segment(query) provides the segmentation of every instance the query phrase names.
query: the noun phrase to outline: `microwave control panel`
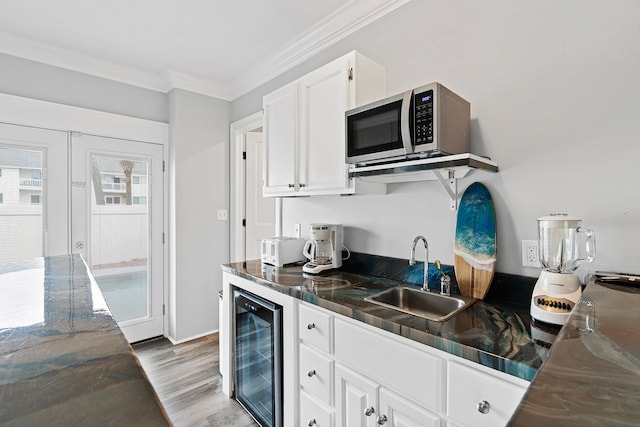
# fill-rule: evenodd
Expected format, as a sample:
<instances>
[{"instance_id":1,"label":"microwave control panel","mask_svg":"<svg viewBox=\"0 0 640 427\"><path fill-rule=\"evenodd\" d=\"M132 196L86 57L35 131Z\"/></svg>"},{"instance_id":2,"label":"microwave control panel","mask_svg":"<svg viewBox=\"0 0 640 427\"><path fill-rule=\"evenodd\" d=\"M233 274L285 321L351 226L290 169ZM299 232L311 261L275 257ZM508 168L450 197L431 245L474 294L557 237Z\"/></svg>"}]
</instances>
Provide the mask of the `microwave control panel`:
<instances>
[{"instance_id":1,"label":"microwave control panel","mask_svg":"<svg viewBox=\"0 0 640 427\"><path fill-rule=\"evenodd\" d=\"M414 112L415 122L414 126L415 140L416 145L431 143L433 142L433 90L429 90L414 94Z\"/></svg>"}]
</instances>

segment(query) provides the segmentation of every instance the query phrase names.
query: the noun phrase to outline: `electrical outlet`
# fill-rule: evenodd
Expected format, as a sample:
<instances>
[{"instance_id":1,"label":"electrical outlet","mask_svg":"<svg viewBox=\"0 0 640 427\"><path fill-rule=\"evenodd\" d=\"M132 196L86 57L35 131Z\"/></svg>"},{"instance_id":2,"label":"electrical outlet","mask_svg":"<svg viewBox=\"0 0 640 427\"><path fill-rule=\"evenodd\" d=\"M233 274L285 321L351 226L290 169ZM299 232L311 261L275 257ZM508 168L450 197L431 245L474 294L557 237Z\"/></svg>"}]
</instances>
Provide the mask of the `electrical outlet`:
<instances>
[{"instance_id":1,"label":"electrical outlet","mask_svg":"<svg viewBox=\"0 0 640 427\"><path fill-rule=\"evenodd\" d=\"M301 224L297 223L298 224L294 224L294 229L295 237L300 238L301 236Z\"/></svg>"},{"instance_id":2,"label":"electrical outlet","mask_svg":"<svg viewBox=\"0 0 640 427\"><path fill-rule=\"evenodd\" d=\"M522 240L522 265L528 267L540 267L538 247L538 240Z\"/></svg>"},{"instance_id":3,"label":"electrical outlet","mask_svg":"<svg viewBox=\"0 0 640 427\"><path fill-rule=\"evenodd\" d=\"M228 220L228 211L225 209L219 209L217 212L217 219L220 221L224 221Z\"/></svg>"}]
</instances>

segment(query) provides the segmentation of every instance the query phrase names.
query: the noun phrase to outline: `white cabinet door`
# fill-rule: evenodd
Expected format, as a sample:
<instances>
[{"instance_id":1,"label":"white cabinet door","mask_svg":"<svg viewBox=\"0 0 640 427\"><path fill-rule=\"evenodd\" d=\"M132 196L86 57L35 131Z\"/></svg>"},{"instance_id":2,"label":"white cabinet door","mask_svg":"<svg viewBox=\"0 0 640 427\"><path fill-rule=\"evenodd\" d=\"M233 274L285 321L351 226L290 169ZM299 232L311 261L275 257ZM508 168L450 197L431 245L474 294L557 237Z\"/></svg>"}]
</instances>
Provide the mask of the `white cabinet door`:
<instances>
[{"instance_id":1,"label":"white cabinet door","mask_svg":"<svg viewBox=\"0 0 640 427\"><path fill-rule=\"evenodd\" d=\"M465 426L482 427L494 427L506 425L513 414L526 391L526 386L519 386L513 382L500 379L499 375L507 376L496 371L490 375L462 364L451 362L448 367L448 395L447 404L449 417Z\"/></svg>"},{"instance_id":2,"label":"white cabinet door","mask_svg":"<svg viewBox=\"0 0 640 427\"><path fill-rule=\"evenodd\" d=\"M386 94L386 70L380 65L353 51L343 56L263 98L265 143L265 171L264 196L304 196L320 194L351 194L355 192L354 184L348 179L348 167L345 161L345 111L360 104L383 98ZM368 191L381 191L377 188Z\"/></svg>"},{"instance_id":3,"label":"white cabinet door","mask_svg":"<svg viewBox=\"0 0 640 427\"><path fill-rule=\"evenodd\" d=\"M428 411L409 402L405 399L388 390L381 388L379 393L380 399L380 413L377 418L377 424L395 427L441 427L441 421L440 417Z\"/></svg>"},{"instance_id":4,"label":"white cabinet door","mask_svg":"<svg viewBox=\"0 0 640 427\"><path fill-rule=\"evenodd\" d=\"M345 111L349 109L352 103L350 97L350 85L354 83L349 77L349 70L353 68L349 57L344 57L318 69L301 79L298 86L300 122L299 137L300 144L299 159L301 187L307 192L342 192L349 186L345 153Z\"/></svg>"},{"instance_id":5,"label":"white cabinet door","mask_svg":"<svg viewBox=\"0 0 640 427\"><path fill-rule=\"evenodd\" d=\"M284 195L291 194L296 190L298 185L296 136L297 130L297 92L295 84L290 84L264 97L263 102L264 114L263 118L264 128L264 186L263 191L264 195Z\"/></svg>"},{"instance_id":6,"label":"white cabinet door","mask_svg":"<svg viewBox=\"0 0 640 427\"><path fill-rule=\"evenodd\" d=\"M335 368L335 390L336 396L335 401L336 417L337 425L347 427L372 427L376 426L376 422L378 405L377 397L379 388L378 384L336 363Z\"/></svg>"}]
</instances>

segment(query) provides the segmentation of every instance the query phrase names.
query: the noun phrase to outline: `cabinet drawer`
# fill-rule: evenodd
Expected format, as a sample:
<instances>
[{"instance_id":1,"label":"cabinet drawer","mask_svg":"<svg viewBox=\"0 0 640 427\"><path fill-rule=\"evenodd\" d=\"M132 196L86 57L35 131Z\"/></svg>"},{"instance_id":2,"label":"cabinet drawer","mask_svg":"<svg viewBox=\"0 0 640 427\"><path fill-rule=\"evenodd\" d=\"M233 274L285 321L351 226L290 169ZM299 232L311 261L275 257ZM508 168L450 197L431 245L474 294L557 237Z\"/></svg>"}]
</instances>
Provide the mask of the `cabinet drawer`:
<instances>
[{"instance_id":1,"label":"cabinet drawer","mask_svg":"<svg viewBox=\"0 0 640 427\"><path fill-rule=\"evenodd\" d=\"M320 310L307 305L301 304L299 308L299 335L301 340L304 344L314 346L328 354L332 353L332 323L333 316Z\"/></svg>"},{"instance_id":2,"label":"cabinet drawer","mask_svg":"<svg viewBox=\"0 0 640 427\"><path fill-rule=\"evenodd\" d=\"M438 412L444 411L444 385L445 361L438 357L401 342L406 339L401 337L393 338L383 335L384 331L376 330L372 327L356 325L341 319L335 319L335 356L337 361L343 362L355 370L400 394L411 399L423 407L433 409Z\"/></svg>"},{"instance_id":3,"label":"cabinet drawer","mask_svg":"<svg viewBox=\"0 0 640 427\"><path fill-rule=\"evenodd\" d=\"M315 402L315 400L304 392L300 392L300 426L319 427L332 427L333 425L332 421L333 415L331 410Z\"/></svg>"},{"instance_id":4,"label":"cabinet drawer","mask_svg":"<svg viewBox=\"0 0 640 427\"><path fill-rule=\"evenodd\" d=\"M513 414L527 389L496 377L500 375L506 375L496 371L496 375L491 375L461 364L450 362L448 368L448 385L447 412L450 418L463 425L478 427L493 427L506 425ZM480 404L484 406L485 413L481 412Z\"/></svg>"},{"instance_id":5,"label":"cabinet drawer","mask_svg":"<svg viewBox=\"0 0 640 427\"><path fill-rule=\"evenodd\" d=\"M311 395L317 398L327 405L331 405L331 392L333 381L333 361L321 354L318 350L302 345L300 347L300 385L302 390Z\"/></svg>"}]
</instances>

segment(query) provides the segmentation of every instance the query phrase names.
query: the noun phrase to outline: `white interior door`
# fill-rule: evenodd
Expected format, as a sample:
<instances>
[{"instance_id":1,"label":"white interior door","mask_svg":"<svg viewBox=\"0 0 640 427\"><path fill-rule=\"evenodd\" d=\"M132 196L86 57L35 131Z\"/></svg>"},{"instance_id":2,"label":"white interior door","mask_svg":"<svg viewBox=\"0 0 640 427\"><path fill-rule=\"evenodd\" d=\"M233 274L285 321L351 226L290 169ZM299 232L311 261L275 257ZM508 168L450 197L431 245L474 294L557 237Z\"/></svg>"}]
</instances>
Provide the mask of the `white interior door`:
<instances>
[{"instance_id":1,"label":"white interior door","mask_svg":"<svg viewBox=\"0 0 640 427\"><path fill-rule=\"evenodd\" d=\"M275 198L263 197L263 158L264 152L263 147L262 132L246 132L246 156L245 181L246 185L245 200L245 217L246 221L245 244L245 260L260 259L260 245L263 238L275 237Z\"/></svg>"},{"instance_id":2,"label":"white interior door","mask_svg":"<svg viewBox=\"0 0 640 427\"><path fill-rule=\"evenodd\" d=\"M163 245L163 145L79 134L73 133L71 139L71 210L72 214L71 229L72 252L82 254L87 261L114 317L130 342L163 335L164 272Z\"/></svg>"},{"instance_id":3,"label":"white interior door","mask_svg":"<svg viewBox=\"0 0 640 427\"><path fill-rule=\"evenodd\" d=\"M67 153L68 137L66 132L0 123L0 263L14 262L44 256L67 254L69 246L68 225L68 196Z\"/></svg>"}]
</instances>

